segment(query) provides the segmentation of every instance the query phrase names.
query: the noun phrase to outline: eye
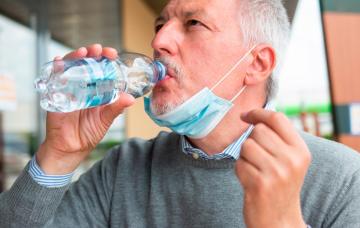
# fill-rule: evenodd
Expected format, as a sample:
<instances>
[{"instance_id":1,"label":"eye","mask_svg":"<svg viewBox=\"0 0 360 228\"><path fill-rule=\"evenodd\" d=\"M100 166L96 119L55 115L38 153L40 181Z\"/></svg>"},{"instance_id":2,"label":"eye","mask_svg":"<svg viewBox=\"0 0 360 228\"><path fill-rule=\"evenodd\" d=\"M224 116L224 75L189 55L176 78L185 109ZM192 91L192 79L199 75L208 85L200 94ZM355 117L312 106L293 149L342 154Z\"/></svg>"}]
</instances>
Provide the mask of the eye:
<instances>
[{"instance_id":1,"label":"eye","mask_svg":"<svg viewBox=\"0 0 360 228\"><path fill-rule=\"evenodd\" d=\"M204 24L197 20L193 19L189 20L186 22L187 27L188 26L200 26L204 25Z\"/></svg>"},{"instance_id":2,"label":"eye","mask_svg":"<svg viewBox=\"0 0 360 228\"><path fill-rule=\"evenodd\" d=\"M163 26L163 24L159 24L155 25L155 33L159 32Z\"/></svg>"}]
</instances>

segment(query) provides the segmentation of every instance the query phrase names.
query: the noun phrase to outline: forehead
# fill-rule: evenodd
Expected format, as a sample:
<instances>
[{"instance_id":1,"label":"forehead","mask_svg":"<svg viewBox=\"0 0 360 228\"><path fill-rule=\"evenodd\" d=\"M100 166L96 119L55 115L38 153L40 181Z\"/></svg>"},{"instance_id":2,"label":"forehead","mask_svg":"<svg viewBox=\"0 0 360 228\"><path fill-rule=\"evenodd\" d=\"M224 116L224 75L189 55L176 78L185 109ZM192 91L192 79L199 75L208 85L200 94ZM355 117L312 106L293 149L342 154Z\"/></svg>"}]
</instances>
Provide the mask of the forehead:
<instances>
[{"instance_id":1,"label":"forehead","mask_svg":"<svg viewBox=\"0 0 360 228\"><path fill-rule=\"evenodd\" d=\"M237 0L169 0L167 4L161 13L161 17L166 18L170 18L174 16L179 17L188 17L194 14L202 14L211 18L215 19L220 20L228 16L234 16L237 11Z\"/></svg>"}]
</instances>

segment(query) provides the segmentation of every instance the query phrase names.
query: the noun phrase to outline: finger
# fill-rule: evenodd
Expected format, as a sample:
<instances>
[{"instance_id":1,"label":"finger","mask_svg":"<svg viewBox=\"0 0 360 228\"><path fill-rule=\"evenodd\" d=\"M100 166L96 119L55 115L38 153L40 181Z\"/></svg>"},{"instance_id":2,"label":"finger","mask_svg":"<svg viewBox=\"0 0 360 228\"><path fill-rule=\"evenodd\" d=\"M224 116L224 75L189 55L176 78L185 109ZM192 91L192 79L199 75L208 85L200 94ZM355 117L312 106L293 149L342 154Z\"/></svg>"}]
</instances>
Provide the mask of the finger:
<instances>
[{"instance_id":1,"label":"finger","mask_svg":"<svg viewBox=\"0 0 360 228\"><path fill-rule=\"evenodd\" d=\"M103 56L111 60L113 60L117 58L118 57L118 53L116 49L109 47L104 47L102 50L102 56Z\"/></svg>"},{"instance_id":2,"label":"finger","mask_svg":"<svg viewBox=\"0 0 360 228\"><path fill-rule=\"evenodd\" d=\"M102 53L102 46L99 44L93 44L88 46L87 47L87 57L101 57Z\"/></svg>"},{"instance_id":3,"label":"finger","mask_svg":"<svg viewBox=\"0 0 360 228\"><path fill-rule=\"evenodd\" d=\"M82 47L74 51L69 53L62 58L64 59L78 59L86 57L87 53L87 49L84 47Z\"/></svg>"},{"instance_id":4,"label":"finger","mask_svg":"<svg viewBox=\"0 0 360 228\"><path fill-rule=\"evenodd\" d=\"M241 119L246 122L249 123L254 124L263 123L269 127L277 133L281 139L282 139L287 143L291 145L298 144L296 143L300 140L300 136L297 134L295 129L291 123L286 116L282 113L270 111L262 109L257 109L249 112L245 114L241 115Z\"/></svg>"},{"instance_id":5,"label":"finger","mask_svg":"<svg viewBox=\"0 0 360 228\"><path fill-rule=\"evenodd\" d=\"M257 180L259 175L260 175L259 171L245 160L240 158L236 163L235 168L235 172L238 178L242 184L245 190L246 189L254 185L255 184L254 181Z\"/></svg>"},{"instance_id":6,"label":"finger","mask_svg":"<svg viewBox=\"0 0 360 228\"><path fill-rule=\"evenodd\" d=\"M64 60L63 62L62 57L58 56L57 55L54 59L53 64L53 72L56 73L63 72L64 68Z\"/></svg>"},{"instance_id":7,"label":"finger","mask_svg":"<svg viewBox=\"0 0 360 228\"><path fill-rule=\"evenodd\" d=\"M273 157L263 148L259 145L258 145L254 139L250 138L248 138L244 143L241 149L240 157L245 160L251 165L262 173L268 173L272 170L272 166L273 166L275 162Z\"/></svg>"},{"instance_id":8,"label":"finger","mask_svg":"<svg viewBox=\"0 0 360 228\"><path fill-rule=\"evenodd\" d=\"M254 140L272 156L277 157L281 156L279 153L281 152L280 148L287 145L273 130L264 124L262 123L258 123L260 124L256 124L252 132L250 137Z\"/></svg>"},{"instance_id":9,"label":"finger","mask_svg":"<svg viewBox=\"0 0 360 228\"><path fill-rule=\"evenodd\" d=\"M103 107L101 113L101 120L106 124L112 123L113 120L124 111L124 109L130 106L135 102L135 98L134 97L130 95L125 93L120 93L119 96L118 100L111 104Z\"/></svg>"}]
</instances>

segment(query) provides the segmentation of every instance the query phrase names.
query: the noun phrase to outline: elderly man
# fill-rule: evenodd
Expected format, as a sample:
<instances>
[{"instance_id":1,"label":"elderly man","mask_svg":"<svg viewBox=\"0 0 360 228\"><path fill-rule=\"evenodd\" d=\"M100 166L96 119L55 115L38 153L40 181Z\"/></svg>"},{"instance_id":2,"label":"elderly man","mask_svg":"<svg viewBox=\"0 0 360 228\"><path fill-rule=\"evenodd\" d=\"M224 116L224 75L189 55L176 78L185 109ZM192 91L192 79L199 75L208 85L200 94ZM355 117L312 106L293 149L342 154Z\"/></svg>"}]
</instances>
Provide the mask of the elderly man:
<instances>
[{"instance_id":1,"label":"elderly man","mask_svg":"<svg viewBox=\"0 0 360 228\"><path fill-rule=\"evenodd\" d=\"M153 40L154 57L164 62L168 68L168 76L155 87L150 98L145 98L145 110L156 123L171 128L173 133L162 132L152 140L131 139L110 151L106 157L95 165L76 182L70 185L69 180L73 171L103 137L115 117L133 103L133 98L123 93L117 102L107 106L65 114L48 113L46 139L33 159L10 190L1 195L0 219L3 227L107 227L307 227L360 227L360 156L345 146L296 131L284 115L271 111L271 98L273 87L272 73L286 43L289 25L284 7L279 0L170 0L155 24L156 35ZM64 58L75 58L105 56L112 59L117 55L115 50L96 45L85 48L81 48L69 54Z\"/></svg>"}]
</instances>

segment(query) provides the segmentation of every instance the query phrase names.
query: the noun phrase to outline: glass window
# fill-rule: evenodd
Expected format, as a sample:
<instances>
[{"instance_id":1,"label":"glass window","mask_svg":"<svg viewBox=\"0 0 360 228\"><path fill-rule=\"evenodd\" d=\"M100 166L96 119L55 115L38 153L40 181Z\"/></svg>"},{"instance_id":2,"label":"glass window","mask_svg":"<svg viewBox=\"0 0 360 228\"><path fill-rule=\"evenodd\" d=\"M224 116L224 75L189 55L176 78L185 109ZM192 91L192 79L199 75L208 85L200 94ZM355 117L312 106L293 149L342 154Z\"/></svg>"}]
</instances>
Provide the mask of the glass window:
<instances>
[{"instance_id":1,"label":"glass window","mask_svg":"<svg viewBox=\"0 0 360 228\"><path fill-rule=\"evenodd\" d=\"M279 72L279 92L276 101L278 110L286 113L293 121L298 128L323 137L332 138L333 132L333 128L331 112L331 105L325 48L319 1L307 0L300 0L298 4L293 22L291 36L289 44L282 67Z\"/></svg>"},{"instance_id":2,"label":"glass window","mask_svg":"<svg viewBox=\"0 0 360 228\"><path fill-rule=\"evenodd\" d=\"M40 107L37 101L36 94L33 86L33 82L36 77L36 35L33 30L10 19L0 14L0 81L2 85L0 88L0 110L2 117L2 128L4 141L5 181L5 189L8 189L13 183L26 164L37 149L38 145L38 128L39 122L37 112ZM78 176L97 160L102 157L107 149L120 141L124 138L124 117L120 116L114 122L111 128L103 140L90 157L79 169L76 176ZM62 56L73 49L51 39L47 48L48 62L56 56ZM15 96L10 100L5 100L5 81L14 88L12 92Z\"/></svg>"},{"instance_id":3,"label":"glass window","mask_svg":"<svg viewBox=\"0 0 360 228\"><path fill-rule=\"evenodd\" d=\"M5 189L10 186L28 161L30 157L31 143L31 139L35 134L37 127L36 109L35 104L36 96L33 89L32 84L35 74L36 67L35 62L35 33L28 28L0 15L0 74L4 78L6 78L14 83L16 98L12 100L13 106L10 107L0 103L0 109L2 113L2 128L5 146L4 144L5 178Z\"/></svg>"}]
</instances>

